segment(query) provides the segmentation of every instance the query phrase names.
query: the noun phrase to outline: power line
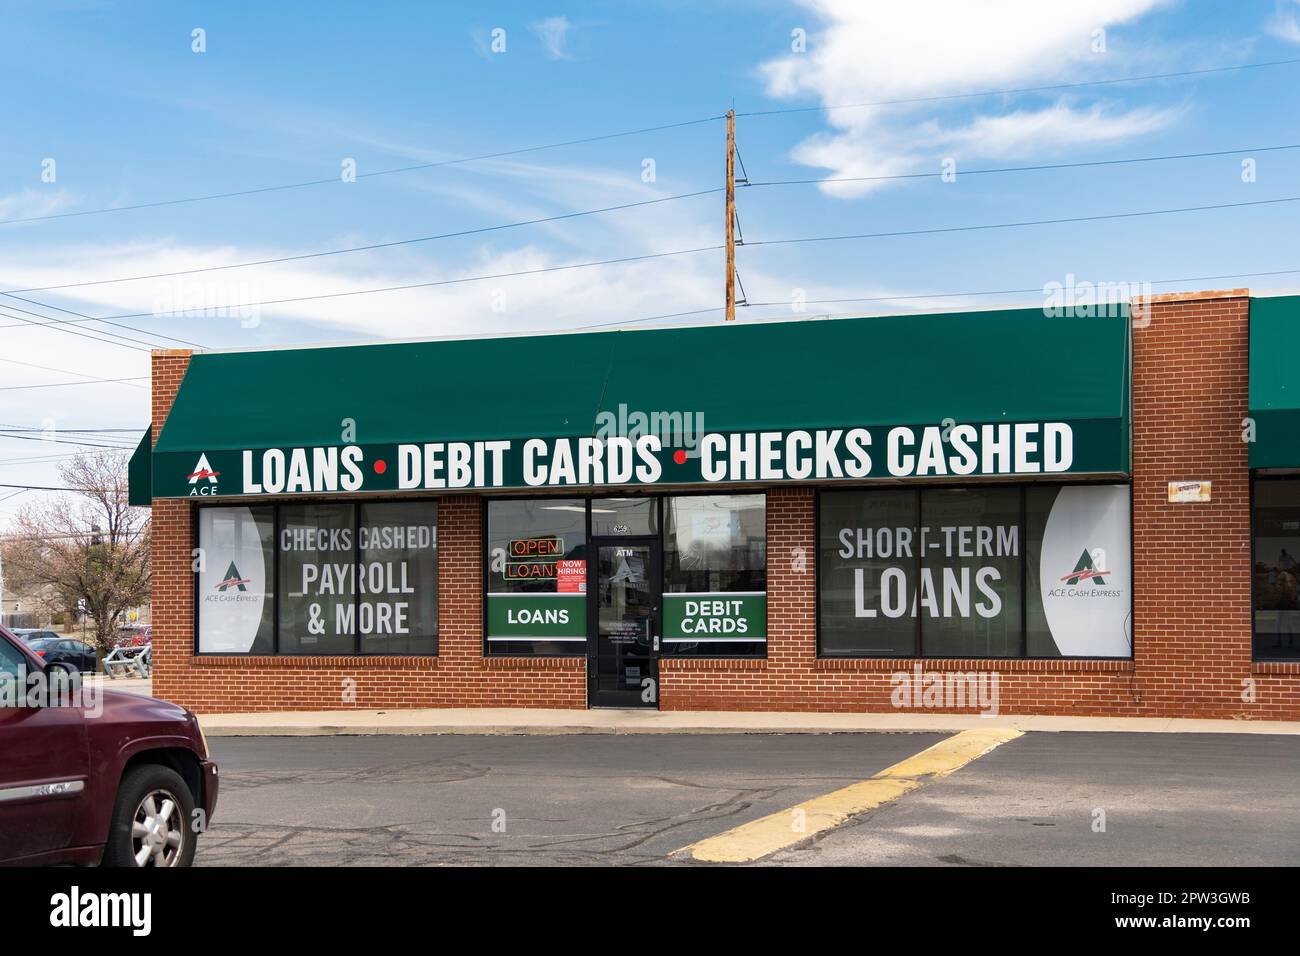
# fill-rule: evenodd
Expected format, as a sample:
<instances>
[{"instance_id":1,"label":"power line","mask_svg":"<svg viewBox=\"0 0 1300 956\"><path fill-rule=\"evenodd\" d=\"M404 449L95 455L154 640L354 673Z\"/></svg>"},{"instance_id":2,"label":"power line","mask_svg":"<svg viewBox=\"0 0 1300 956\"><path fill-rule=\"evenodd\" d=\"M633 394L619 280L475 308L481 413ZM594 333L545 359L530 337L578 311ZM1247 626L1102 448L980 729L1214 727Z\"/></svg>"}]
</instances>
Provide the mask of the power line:
<instances>
[{"instance_id":1,"label":"power line","mask_svg":"<svg viewBox=\"0 0 1300 956\"><path fill-rule=\"evenodd\" d=\"M24 458L6 459L0 460L0 467L47 464L63 461L76 457L76 454L54 454L33 456Z\"/></svg>"},{"instance_id":2,"label":"power line","mask_svg":"<svg viewBox=\"0 0 1300 956\"><path fill-rule=\"evenodd\" d=\"M48 371L57 372L62 374L77 375L81 376L91 381L105 381L102 379L98 379L86 373L82 373L71 370L64 369L6 358L0 358L0 362ZM143 388L143 386L133 385L130 387L139 388Z\"/></svg>"},{"instance_id":3,"label":"power line","mask_svg":"<svg viewBox=\"0 0 1300 956\"><path fill-rule=\"evenodd\" d=\"M0 440L23 440L71 445L85 447L131 451L133 446L124 444L100 443L52 437L41 437L30 435L15 434L6 432L0 432Z\"/></svg>"},{"instance_id":4,"label":"power line","mask_svg":"<svg viewBox=\"0 0 1300 956\"><path fill-rule=\"evenodd\" d=\"M1042 294L1043 287L1031 288L951 292L933 292L913 294L802 300L806 304L827 304L888 301L933 298L977 297L989 295ZM1186 277L1172 279L1150 280L1151 285L1162 285L1247 278L1256 278L1300 274L1299 269ZM666 319L693 316L724 311L724 307L716 306L687 311L648 316L634 319L573 327L568 331L577 331L630 325ZM792 304L789 300L778 301L746 302L747 306L753 308L783 306L789 308Z\"/></svg>"},{"instance_id":5,"label":"power line","mask_svg":"<svg viewBox=\"0 0 1300 956\"><path fill-rule=\"evenodd\" d=\"M1237 149L1131 158L993 168L984 168L960 171L953 174L958 177L964 176L1107 166L1235 155L1246 153L1300 149L1300 144L1293 144L1248 149ZM943 171L854 177L831 177L750 182L743 185L751 187L853 182L888 181L934 178L945 176Z\"/></svg>"},{"instance_id":6,"label":"power line","mask_svg":"<svg viewBox=\"0 0 1300 956\"><path fill-rule=\"evenodd\" d=\"M4 291L0 295L14 296L17 292L39 292L172 277L274 264L410 245L444 239L468 236L566 220L724 192L723 186L693 192L520 221L413 238L256 260L230 264L169 272L93 280L40 287L23 288Z\"/></svg>"},{"instance_id":7,"label":"power line","mask_svg":"<svg viewBox=\"0 0 1300 956\"><path fill-rule=\"evenodd\" d=\"M0 308L0 315L16 319L28 326L43 328L53 327L57 331L62 331L93 341L147 353L155 346L137 339L115 338L104 338L82 331L64 328L68 320L56 320L40 322L14 314L12 310L43 318L48 318L37 313L11 306ZM21 325L5 325L0 328L24 327ZM137 342L147 347L142 348L137 345L128 344L128 342ZM89 330L94 332L99 330Z\"/></svg>"},{"instance_id":8,"label":"power line","mask_svg":"<svg viewBox=\"0 0 1300 956\"><path fill-rule=\"evenodd\" d=\"M60 426L58 430L67 433L81 434L102 433L139 434L142 426L132 426L116 428L108 427L76 428ZM0 423L0 431L38 432L43 433L50 430L43 426L33 426L13 425L9 423Z\"/></svg>"},{"instance_id":9,"label":"power line","mask_svg":"<svg viewBox=\"0 0 1300 956\"><path fill-rule=\"evenodd\" d=\"M1271 205L1300 201L1298 196L1272 199L1073 217L1000 223L991 223L832 236L796 237L780 239L746 241L748 247L900 237L1101 221ZM651 260L682 255L719 251L722 245L710 246L525 270L383 287L241 303L234 307L267 306L451 285L477 281L519 277L607 265ZM102 317L83 317L90 321L144 317L156 313L128 313Z\"/></svg>"},{"instance_id":10,"label":"power line","mask_svg":"<svg viewBox=\"0 0 1300 956\"><path fill-rule=\"evenodd\" d=\"M75 492L99 491L104 492L111 490L116 491L121 489L94 489L67 487L12 484L0 483L0 488L14 488L21 489L25 491L38 490L42 491Z\"/></svg>"},{"instance_id":11,"label":"power line","mask_svg":"<svg viewBox=\"0 0 1300 956\"><path fill-rule=\"evenodd\" d=\"M199 343L110 321L106 319L93 320L119 328L201 349L206 347ZM40 307L88 319L92 318L82 313L48 303L8 293L0 293L0 295ZM43 318L49 317L22 309L18 307L5 304L8 308ZM108 335L115 334L102 330L93 330ZM116 338L127 338L120 335ZM154 343L145 343L151 345Z\"/></svg>"},{"instance_id":12,"label":"power line","mask_svg":"<svg viewBox=\"0 0 1300 956\"><path fill-rule=\"evenodd\" d=\"M133 382L148 380L148 376L138 376L134 377L110 379L106 378L77 381L59 382L23 385L17 386L0 386L0 391L23 390L58 387Z\"/></svg>"},{"instance_id":13,"label":"power line","mask_svg":"<svg viewBox=\"0 0 1300 956\"><path fill-rule=\"evenodd\" d=\"M724 116L718 115L618 132L596 135L565 141L468 156L447 160L378 170L355 175L358 180L513 156L534 152L692 126L722 120ZM340 175L325 178L181 198L30 217L0 220L0 225L27 223L200 202L346 182Z\"/></svg>"},{"instance_id":14,"label":"power line","mask_svg":"<svg viewBox=\"0 0 1300 956\"><path fill-rule=\"evenodd\" d=\"M0 535L0 541L24 541L33 540L38 542L62 540L79 540L95 536L110 537L109 533L101 529L92 528L85 531L73 533L45 534L30 535L19 532L4 533ZM119 530L117 534L117 540L126 543L151 533L142 528L131 530ZM84 489L93 491L120 493L122 489L118 488L111 489ZM24 493L20 491L9 497ZM81 492L83 489L69 489ZM0 498L1 502L8 498Z\"/></svg>"},{"instance_id":15,"label":"power line","mask_svg":"<svg viewBox=\"0 0 1300 956\"><path fill-rule=\"evenodd\" d=\"M511 272L470 276L441 280L331 293L239 303L230 308L243 308L251 306L269 306L291 303L444 286L480 281L537 275L586 268L653 260L678 256L723 250L723 245L707 246L601 260L583 262ZM104 321L108 319L125 319L152 316L156 314L151 312L113 315L101 318L85 317L87 321ZM55 320L71 324L77 320Z\"/></svg>"},{"instance_id":16,"label":"power line","mask_svg":"<svg viewBox=\"0 0 1300 956\"><path fill-rule=\"evenodd\" d=\"M748 241L745 246L783 245L803 243L885 238L1000 229L1032 226L1066 224L1122 219L1193 212L1280 204L1300 201L1300 196L1261 200L1098 215L1001 223L976 224L972 225L832 236L801 237L771 240Z\"/></svg>"},{"instance_id":17,"label":"power line","mask_svg":"<svg viewBox=\"0 0 1300 956\"><path fill-rule=\"evenodd\" d=\"M910 300L915 299L973 297L992 295L1044 294L1043 286L1033 288L948 292L933 292L913 294L802 300L807 304L830 304ZM1156 280L1146 280L1151 286L1224 280L1229 279L1257 278L1300 274L1300 268L1294 269L1231 274L1208 275ZM748 303L751 307L791 306L790 300Z\"/></svg>"},{"instance_id":18,"label":"power line","mask_svg":"<svg viewBox=\"0 0 1300 956\"><path fill-rule=\"evenodd\" d=\"M678 312L645 317L634 319L573 327L572 331L578 331L628 325L658 320L698 315L713 312L723 312L726 307L719 306L688 311Z\"/></svg>"},{"instance_id":19,"label":"power line","mask_svg":"<svg viewBox=\"0 0 1300 956\"><path fill-rule=\"evenodd\" d=\"M1271 67L1292 65L1300 63L1300 57L1233 66L1133 76L1100 80L1050 85L959 93L866 102L741 112L736 113L736 117L758 117L872 107L903 105L963 99L1057 91L1153 80L1193 77Z\"/></svg>"},{"instance_id":20,"label":"power line","mask_svg":"<svg viewBox=\"0 0 1300 956\"><path fill-rule=\"evenodd\" d=\"M77 311L17 296L10 297L49 309L78 317L73 320L53 319L44 314L5 303L0 303L0 315L19 320L19 324L0 325L0 329L29 327L44 328L66 332L98 342L147 353L155 348L167 347L159 343L138 339L101 329L77 331L64 326L89 322L100 322L202 349L204 345L94 317ZM46 321L35 321L14 312ZM153 313L141 313L142 316L153 316Z\"/></svg>"}]
</instances>

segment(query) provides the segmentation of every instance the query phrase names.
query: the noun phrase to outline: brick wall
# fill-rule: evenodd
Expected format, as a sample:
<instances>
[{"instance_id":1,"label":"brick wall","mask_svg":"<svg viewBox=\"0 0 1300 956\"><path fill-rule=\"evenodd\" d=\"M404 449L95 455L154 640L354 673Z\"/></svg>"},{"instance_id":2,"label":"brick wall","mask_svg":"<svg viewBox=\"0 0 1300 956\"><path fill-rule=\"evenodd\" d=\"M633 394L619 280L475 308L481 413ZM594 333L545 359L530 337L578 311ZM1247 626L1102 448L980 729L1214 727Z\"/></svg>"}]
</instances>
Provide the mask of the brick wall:
<instances>
[{"instance_id":1,"label":"brick wall","mask_svg":"<svg viewBox=\"0 0 1300 956\"><path fill-rule=\"evenodd\" d=\"M1250 628L1250 528L1247 450L1239 438L1248 394L1247 292L1238 291L1156 297L1149 318L1134 334L1134 660L1126 661L819 660L815 652L815 491L805 487L775 487L768 492L769 641L766 661L664 660L661 665L661 706L665 709L823 711L892 711L893 675L922 662L924 670L996 673L1002 713L1300 719L1300 664L1252 664ZM204 711L470 706L584 707L587 669L581 659L485 659L482 654L481 504L474 496L439 499L440 651L438 658L194 657L192 576L190 570L192 506L186 501L157 501L154 506L154 633L156 694ZM189 360L188 351L154 353L155 439ZM1214 500L1208 504L1168 505L1166 482L1178 479L1212 479ZM1253 682L1254 701L1243 700L1244 681ZM1185 573L1190 556L1204 572Z\"/></svg>"},{"instance_id":2,"label":"brick wall","mask_svg":"<svg viewBox=\"0 0 1300 956\"><path fill-rule=\"evenodd\" d=\"M1248 291L1157 296L1133 333L1134 659L1130 662L924 660L925 671L981 671L998 673L1000 711L1015 714L1170 716L1249 719L1300 719L1300 664L1251 664L1249 473L1241 423L1247 412L1248 362ZM744 709L840 711L890 711L893 674L914 668L915 661L817 660L813 618L814 496L808 489L775 489L769 492L769 657L762 662L665 661L662 694L664 709ZM1167 502L1167 482L1188 479L1212 480L1212 503L1173 506ZM791 556L807 555L804 571ZM1203 571L1187 574L1189 558ZM1253 702L1242 696L1252 688Z\"/></svg>"},{"instance_id":3,"label":"brick wall","mask_svg":"<svg viewBox=\"0 0 1300 956\"><path fill-rule=\"evenodd\" d=\"M583 659L485 659L481 652L481 536L480 501L473 496L439 498L439 655L435 657L284 657L194 656L192 557L192 504L183 500L157 500L153 506L154 618L154 693L203 713L285 710L519 706L581 708L586 703L586 671ZM189 361L189 351L155 351L153 358L153 414L155 442Z\"/></svg>"}]
</instances>

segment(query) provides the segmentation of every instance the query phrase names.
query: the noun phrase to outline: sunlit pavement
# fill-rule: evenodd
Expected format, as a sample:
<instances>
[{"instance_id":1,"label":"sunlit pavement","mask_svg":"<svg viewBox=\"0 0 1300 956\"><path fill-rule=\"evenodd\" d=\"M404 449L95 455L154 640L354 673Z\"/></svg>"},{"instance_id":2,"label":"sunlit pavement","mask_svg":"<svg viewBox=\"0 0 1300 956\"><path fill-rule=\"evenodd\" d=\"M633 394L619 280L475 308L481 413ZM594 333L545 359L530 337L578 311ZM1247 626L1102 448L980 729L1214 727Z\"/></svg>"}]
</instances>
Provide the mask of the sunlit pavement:
<instances>
[{"instance_id":1,"label":"sunlit pavement","mask_svg":"<svg viewBox=\"0 0 1300 956\"><path fill-rule=\"evenodd\" d=\"M216 739L210 743L222 769L222 793L214 824L200 842L198 864L285 865L701 864L673 851L864 780L946 739L947 734L768 735L265 737ZM1007 742L956 771L794 847L763 858L760 864L932 864L979 865L1295 864L1300 861L1300 738L1276 736L1032 733Z\"/></svg>"}]
</instances>

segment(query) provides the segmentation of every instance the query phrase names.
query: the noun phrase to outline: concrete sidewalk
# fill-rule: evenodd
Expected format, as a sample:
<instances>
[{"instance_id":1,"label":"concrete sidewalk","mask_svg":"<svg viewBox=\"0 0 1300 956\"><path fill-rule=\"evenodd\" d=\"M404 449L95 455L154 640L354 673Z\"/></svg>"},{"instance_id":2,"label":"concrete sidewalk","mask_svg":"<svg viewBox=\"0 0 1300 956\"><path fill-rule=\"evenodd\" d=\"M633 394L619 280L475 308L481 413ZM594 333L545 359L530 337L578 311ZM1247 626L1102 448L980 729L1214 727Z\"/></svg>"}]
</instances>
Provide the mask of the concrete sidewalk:
<instances>
[{"instance_id":1,"label":"concrete sidewalk","mask_svg":"<svg viewBox=\"0 0 1300 956\"><path fill-rule=\"evenodd\" d=\"M100 672L100 674L88 675L83 678L86 682L97 688L120 691L146 696L152 696L152 686L150 678L110 678Z\"/></svg>"},{"instance_id":2,"label":"concrete sidewalk","mask_svg":"<svg viewBox=\"0 0 1300 956\"><path fill-rule=\"evenodd\" d=\"M1300 734L1300 722L1036 716L1004 716L985 718L974 715L895 713L862 714L709 712L602 709L585 710L460 708L456 709L317 711L199 715L207 736L297 736L467 734L712 734L727 733L778 734L952 732L973 728L1007 728L1024 731L1076 731L1162 733Z\"/></svg>"}]
</instances>

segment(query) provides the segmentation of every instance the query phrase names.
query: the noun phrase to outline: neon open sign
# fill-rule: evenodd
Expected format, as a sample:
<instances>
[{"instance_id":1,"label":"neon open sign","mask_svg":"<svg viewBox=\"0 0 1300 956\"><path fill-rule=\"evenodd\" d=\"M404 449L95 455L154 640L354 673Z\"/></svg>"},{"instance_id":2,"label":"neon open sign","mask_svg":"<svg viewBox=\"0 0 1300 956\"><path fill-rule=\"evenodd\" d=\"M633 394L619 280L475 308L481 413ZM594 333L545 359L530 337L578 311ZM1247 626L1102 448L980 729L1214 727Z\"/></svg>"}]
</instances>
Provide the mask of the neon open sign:
<instances>
[{"instance_id":1,"label":"neon open sign","mask_svg":"<svg viewBox=\"0 0 1300 956\"><path fill-rule=\"evenodd\" d=\"M556 575L556 562L564 556L564 543L562 537L553 535L514 539L510 540L508 547L508 557L505 568L505 578L510 579L554 579Z\"/></svg>"}]
</instances>

